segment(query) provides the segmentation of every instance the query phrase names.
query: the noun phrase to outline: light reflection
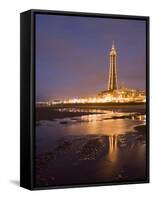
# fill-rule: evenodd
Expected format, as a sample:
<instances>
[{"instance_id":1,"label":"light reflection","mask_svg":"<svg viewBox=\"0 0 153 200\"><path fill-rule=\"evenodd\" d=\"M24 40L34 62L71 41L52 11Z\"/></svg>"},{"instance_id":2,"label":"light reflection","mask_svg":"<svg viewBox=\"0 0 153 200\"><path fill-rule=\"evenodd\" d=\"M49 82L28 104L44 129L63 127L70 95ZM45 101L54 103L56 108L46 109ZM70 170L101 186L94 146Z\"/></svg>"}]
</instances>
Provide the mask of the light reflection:
<instances>
[{"instance_id":1,"label":"light reflection","mask_svg":"<svg viewBox=\"0 0 153 200\"><path fill-rule=\"evenodd\" d=\"M126 113L122 112L106 111L102 111L106 113L104 114L90 114L81 116L81 126L76 123L75 125L75 123L71 126L69 128L70 133L74 132L83 134L94 134L103 135L107 137L108 155L107 153L108 159L113 165L117 163L119 148L119 139L121 135L125 135L121 137L127 137L125 136L126 134L136 132L135 128L135 124L142 125L140 124L145 124L145 119L146 121L145 115L141 115L136 113ZM122 117L118 119L113 119L114 115L116 117ZM130 118L121 118L126 116Z\"/></svg>"},{"instance_id":2,"label":"light reflection","mask_svg":"<svg viewBox=\"0 0 153 200\"><path fill-rule=\"evenodd\" d=\"M105 114L93 114L83 115L80 117L75 117L75 119L69 128L71 133L72 131L73 133L75 129L78 135L79 131L80 132L83 134L97 134L110 136L115 135L125 134L131 132L135 132L135 124L142 125L144 124L145 126L145 115L139 115L134 113L134 115L130 113L121 113L123 112L118 113L110 111L105 111ZM81 128L77 122L81 123Z\"/></svg>"},{"instance_id":3,"label":"light reflection","mask_svg":"<svg viewBox=\"0 0 153 200\"><path fill-rule=\"evenodd\" d=\"M109 148L108 157L111 162L115 162L117 158L117 154L118 144L118 136L116 135L111 135L113 136L108 136L109 138Z\"/></svg>"},{"instance_id":4,"label":"light reflection","mask_svg":"<svg viewBox=\"0 0 153 200\"><path fill-rule=\"evenodd\" d=\"M86 115L81 117L81 121L84 122L91 122L91 125L87 126L86 128L87 128L86 132L88 133L92 132L93 133L95 132L96 134L98 130L99 134L101 133L105 135L116 135L125 134L129 132L134 132L135 130L134 131L135 120L139 122L139 124L144 124L145 122L143 120L146 118L144 117L132 117L132 120L128 119L127 120L125 119L120 118L118 119L112 119L110 115L106 115L96 114L92 114L90 115Z\"/></svg>"},{"instance_id":5,"label":"light reflection","mask_svg":"<svg viewBox=\"0 0 153 200\"><path fill-rule=\"evenodd\" d=\"M126 136L124 135L131 133L136 132L135 126L144 124L146 119L145 115L141 115L137 113L120 112L103 110L104 115L100 113L83 115L79 117L75 117L75 123L73 120L73 123L68 126L66 126L67 128L67 132L70 134L79 135L77 134L84 135L88 134L91 135L102 135L106 137L107 137L108 156L109 162L110 160L113 164L117 161L118 157L119 147L119 139L121 135L125 138ZM98 110L96 110L87 110L87 112L94 112ZM84 112L86 110L80 110ZM78 121L80 123L77 123L77 119Z\"/></svg>"}]
</instances>

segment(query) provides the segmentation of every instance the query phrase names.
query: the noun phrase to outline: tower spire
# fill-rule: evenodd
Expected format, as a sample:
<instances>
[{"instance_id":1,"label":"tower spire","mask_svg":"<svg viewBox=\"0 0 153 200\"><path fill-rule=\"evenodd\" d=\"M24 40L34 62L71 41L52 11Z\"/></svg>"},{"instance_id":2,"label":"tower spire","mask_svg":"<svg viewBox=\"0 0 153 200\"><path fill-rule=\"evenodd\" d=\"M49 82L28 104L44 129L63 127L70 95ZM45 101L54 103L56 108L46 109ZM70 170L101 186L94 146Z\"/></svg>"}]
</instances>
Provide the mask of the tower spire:
<instances>
[{"instance_id":1,"label":"tower spire","mask_svg":"<svg viewBox=\"0 0 153 200\"><path fill-rule=\"evenodd\" d=\"M112 48L111 48L109 56L110 60L109 75L108 86L108 90L114 90L118 89L117 79L117 75L116 64L117 54L114 43L114 39L112 42Z\"/></svg>"},{"instance_id":2,"label":"tower spire","mask_svg":"<svg viewBox=\"0 0 153 200\"><path fill-rule=\"evenodd\" d=\"M112 42L112 49L115 49L114 39Z\"/></svg>"}]
</instances>

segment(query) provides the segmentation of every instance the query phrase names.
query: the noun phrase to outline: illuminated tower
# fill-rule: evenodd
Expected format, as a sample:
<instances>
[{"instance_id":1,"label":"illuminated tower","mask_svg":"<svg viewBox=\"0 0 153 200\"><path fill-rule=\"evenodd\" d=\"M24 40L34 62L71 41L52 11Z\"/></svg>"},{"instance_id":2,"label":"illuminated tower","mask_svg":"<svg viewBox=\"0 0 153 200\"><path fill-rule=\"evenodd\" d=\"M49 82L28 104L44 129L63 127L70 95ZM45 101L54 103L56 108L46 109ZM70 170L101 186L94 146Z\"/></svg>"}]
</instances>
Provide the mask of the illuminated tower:
<instances>
[{"instance_id":1,"label":"illuminated tower","mask_svg":"<svg viewBox=\"0 0 153 200\"><path fill-rule=\"evenodd\" d=\"M117 80L117 74L116 65L117 51L116 53L114 42L112 43L112 47L110 51L109 57L110 61L109 74L108 86L108 90L114 90L118 89Z\"/></svg>"}]
</instances>

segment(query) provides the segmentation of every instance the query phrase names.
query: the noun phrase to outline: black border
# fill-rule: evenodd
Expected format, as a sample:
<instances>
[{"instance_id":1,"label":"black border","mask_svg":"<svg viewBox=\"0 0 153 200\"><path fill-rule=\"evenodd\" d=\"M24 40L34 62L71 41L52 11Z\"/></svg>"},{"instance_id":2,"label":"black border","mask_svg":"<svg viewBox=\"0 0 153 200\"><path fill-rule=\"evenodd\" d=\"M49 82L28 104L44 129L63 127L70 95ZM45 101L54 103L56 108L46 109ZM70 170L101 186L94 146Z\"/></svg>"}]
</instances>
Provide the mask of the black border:
<instances>
[{"instance_id":1,"label":"black border","mask_svg":"<svg viewBox=\"0 0 153 200\"><path fill-rule=\"evenodd\" d=\"M24 187L28 189L32 189L31 181L32 179L32 165L33 161L32 154L31 149L32 151L32 142L31 144L32 134L30 128L32 124L30 115L31 105L30 101L31 83L31 71L32 67L31 62L31 54L32 50L31 45L31 14L30 12L25 12L20 14L20 186Z\"/></svg>"},{"instance_id":2,"label":"black border","mask_svg":"<svg viewBox=\"0 0 153 200\"><path fill-rule=\"evenodd\" d=\"M30 14L30 22L29 20L30 28L30 39L28 40L30 49L30 56L29 61L30 59L30 66L29 64L30 70L30 82L29 80L30 86L29 84L30 90L29 94L30 122L30 130L29 128L30 134L29 141L30 145L29 148L30 148L28 153L30 153L29 157L30 165L30 170L29 177L26 179L30 178L30 185L26 186L25 184L22 184L22 178L21 181L21 186L31 190L49 189L66 188L83 187L96 186L119 185L128 184L149 183L149 167L150 163L149 158L149 145L150 147L149 140L149 101L150 103L149 96L149 41L149 17L147 16L143 16L121 15L110 14L90 13L79 12L61 11L39 10L35 10L31 10L21 13L21 15L24 15L28 13L28 17ZM130 20L144 20L146 23L146 95L147 100L146 103L146 128L147 132L146 143L147 143L146 148L147 146L146 153L146 176L147 176L145 180L125 181L120 181L116 182L116 181L100 183L73 184L66 185L52 186L45 186L39 187L35 186L35 164L34 160L35 156L35 54L36 56L35 47L35 24L36 16L37 14L54 15L59 15L81 17L85 17L108 18ZM23 158L23 154L27 154L27 152L21 154L21 164L22 168L21 173L21 178L23 173L27 170L25 165L23 168L22 162ZM21 85L23 84L22 81L23 74L21 72ZM21 99L21 108L23 107L22 103L23 99L23 96ZM23 52L23 48L21 44L21 55ZM20 148L23 153L23 148L23 147L21 144ZM21 117L25 112L25 110L21 112ZM24 137L25 133L20 135L24 138ZM23 32L21 30L21 38L22 36ZM21 21L21 27L22 25L22 19ZM23 144L22 138L21 137L22 144ZM21 62L22 60L22 55L21 57Z\"/></svg>"}]
</instances>

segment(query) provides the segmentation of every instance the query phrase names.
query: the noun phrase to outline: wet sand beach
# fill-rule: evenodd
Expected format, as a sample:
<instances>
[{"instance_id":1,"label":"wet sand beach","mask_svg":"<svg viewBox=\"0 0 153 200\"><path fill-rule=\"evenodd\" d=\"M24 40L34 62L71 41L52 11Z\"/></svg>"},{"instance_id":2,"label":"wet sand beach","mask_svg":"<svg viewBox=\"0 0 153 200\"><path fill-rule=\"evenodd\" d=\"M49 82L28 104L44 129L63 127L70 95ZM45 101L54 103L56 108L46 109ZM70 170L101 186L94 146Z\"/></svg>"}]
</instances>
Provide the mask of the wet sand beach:
<instances>
[{"instance_id":1,"label":"wet sand beach","mask_svg":"<svg viewBox=\"0 0 153 200\"><path fill-rule=\"evenodd\" d=\"M39 110L37 110L36 137L36 154L35 158L36 174L36 179L35 181L37 186L51 186L71 184L101 183L119 181L145 180L146 176L146 125L145 110L144 106L138 105L140 106L134 106L129 108L129 113L127 108L123 107L106 109L96 109L84 110L68 109L53 110L53 109L42 111L38 114Z\"/></svg>"},{"instance_id":2,"label":"wet sand beach","mask_svg":"<svg viewBox=\"0 0 153 200\"><path fill-rule=\"evenodd\" d=\"M109 110L127 112L137 112L143 114L145 114L146 104L142 103L138 103L132 104L131 103L117 104L117 105L113 103L106 104L102 103L104 104L86 104L80 105L82 104L78 104L70 105L72 104L66 105L57 105L45 107L37 107L36 110L36 121L45 120L53 120L57 118L64 118L69 117L80 116L88 114L92 114L103 113L103 110Z\"/></svg>"}]
</instances>

